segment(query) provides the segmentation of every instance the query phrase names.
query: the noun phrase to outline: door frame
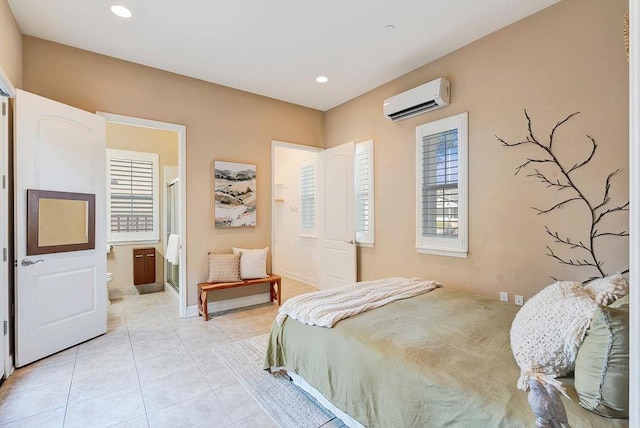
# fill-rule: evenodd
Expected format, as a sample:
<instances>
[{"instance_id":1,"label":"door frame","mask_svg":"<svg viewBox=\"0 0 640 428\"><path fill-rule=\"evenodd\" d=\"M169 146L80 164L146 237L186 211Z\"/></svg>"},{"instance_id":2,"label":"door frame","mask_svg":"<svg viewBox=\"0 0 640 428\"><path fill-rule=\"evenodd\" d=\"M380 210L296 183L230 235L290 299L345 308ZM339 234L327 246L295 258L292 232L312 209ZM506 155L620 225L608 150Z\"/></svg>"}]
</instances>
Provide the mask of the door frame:
<instances>
[{"instance_id":1,"label":"door frame","mask_svg":"<svg viewBox=\"0 0 640 428\"><path fill-rule=\"evenodd\" d=\"M0 340L1 344L0 349L1 354L0 359L2 370L0 370L0 378L5 377L5 379L9 377L12 366L11 361L8 330L9 324L9 285L8 276L9 268L8 251L9 247L8 238L8 218L9 214L8 203L8 128L9 98L0 95L0 102L4 107L3 111L0 118L2 122L0 140L0 174L2 181L0 192L0 237L0 247L3 254L3 258L0 262L0 325ZM3 329L5 325L8 333L4 334ZM3 260L6 254L7 260Z\"/></svg>"},{"instance_id":2,"label":"door frame","mask_svg":"<svg viewBox=\"0 0 640 428\"><path fill-rule=\"evenodd\" d=\"M276 266L276 216L276 203L275 199L276 191L275 175L276 167L275 153L277 147L318 153L324 150L324 148L280 141L278 140L272 140L271 143L271 209L271 271L273 274Z\"/></svg>"},{"instance_id":3,"label":"door frame","mask_svg":"<svg viewBox=\"0 0 640 428\"><path fill-rule=\"evenodd\" d=\"M11 353L10 334L10 326L12 322L10 318L11 306L9 299L9 271L12 267L9 258L9 199L8 195L9 189L9 175L8 162L9 154L9 132L8 134L9 122L8 118L10 107L8 97L0 96L0 103L6 106L4 112L0 118L2 121L2 135L0 135L0 174L2 182L0 185L0 206L2 207L0 211L0 251L2 254L0 261L0 340L3 344L0 347L0 362L1 363L0 377L8 378L11 374L13 370L13 359ZM6 334L4 332L4 327L8 328ZM5 255L8 260L3 260Z\"/></svg>"},{"instance_id":4,"label":"door frame","mask_svg":"<svg viewBox=\"0 0 640 428\"><path fill-rule=\"evenodd\" d=\"M187 249L186 204L186 146L187 142L186 137L186 126L177 124L146 119L98 111L97 114L106 118L107 122L128 125L151 128L176 132L178 135L178 170L180 198L180 205L179 209L180 213L179 230L181 251L179 263L180 267L179 274L179 281L181 286L179 288L179 309L180 317L185 318L187 314L187 260L186 253Z\"/></svg>"},{"instance_id":5,"label":"door frame","mask_svg":"<svg viewBox=\"0 0 640 428\"><path fill-rule=\"evenodd\" d=\"M630 426L635 427L640 426L640 409L637 405L640 400L640 295L637 291L640 285L640 202L637 197L640 193L640 122L639 118L640 112L640 0L629 0L629 46L630 50L629 63L629 115L630 127L629 134L630 140L629 144L630 198L630 255L630 289L637 292L630 293L631 304L630 311L630 375L629 379L630 393L629 399L630 419Z\"/></svg>"},{"instance_id":6,"label":"door frame","mask_svg":"<svg viewBox=\"0 0 640 428\"><path fill-rule=\"evenodd\" d=\"M11 308L13 303L9 299L9 273L13 268L13 264L10 258L11 253L9 239L9 223L10 219L9 202L10 181L9 170L9 129L10 125L9 120L11 105L9 100L15 96L16 90L8 77L0 67L0 91L4 96L0 96L0 101L6 103L6 109L4 113L0 112L0 118L3 122L2 131L0 138L0 179L2 183L0 187L0 230L0 252L6 251L7 260L0 259L2 266L0 270L0 339L2 343L0 359L0 377L8 378L14 370L13 358L11 347L13 338L11 334L13 323L11 315ZM4 322L7 322L7 335L3 334Z\"/></svg>"}]
</instances>

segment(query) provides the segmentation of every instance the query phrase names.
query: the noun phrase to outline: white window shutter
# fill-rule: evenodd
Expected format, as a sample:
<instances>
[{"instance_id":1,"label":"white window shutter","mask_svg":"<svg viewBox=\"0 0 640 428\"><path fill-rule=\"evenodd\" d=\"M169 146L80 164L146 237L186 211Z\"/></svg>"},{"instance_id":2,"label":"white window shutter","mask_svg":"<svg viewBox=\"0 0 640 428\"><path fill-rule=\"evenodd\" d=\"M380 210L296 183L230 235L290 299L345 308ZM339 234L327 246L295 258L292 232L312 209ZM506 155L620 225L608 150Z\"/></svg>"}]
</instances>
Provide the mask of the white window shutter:
<instances>
[{"instance_id":1,"label":"white window shutter","mask_svg":"<svg viewBox=\"0 0 640 428\"><path fill-rule=\"evenodd\" d=\"M355 216L356 240L358 244L372 246L374 243L374 159L373 140L370 140L356 144L355 155Z\"/></svg>"},{"instance_id":2,"label":"white window shutter","mask_svg":"<svg viewBox=\"0 0 640 428\"><path fill-rule=\"evenodd\" d=\"M153 206L154 199L153 184L155 178L153 174L153 165L151 161L116 158L110 158L110 187L111 203L110 228L112 232L144 232L153 230L153 221L154 217Z\"/></svg>"},{"instance_id":3,"label":"white window shutter","mask_svg":"<svg viewBox=\"0 0 640 428\"><path fill-rule=\"evenodd\" d=\"M108 214L107 241L111 243L122 243L155 242L159 240L159 218L158 167L159 157L157 153L151 153L111 149L107 149L107 167L108 173L107 204Z\"/></svg>"},{"instance_id":4,"label":"white window shutter","mask_svg":"<svg viewBox=\"0 0 640 428\"><path fill-rule=\"evenodd\" d=\"M422 231L422 236L458 238L458 132L457 128L450 130L422 137L423 169L422 189L423 195L422 220L423 224Z\"/></svg>"},{"instance_id":5,"label":"white window shutter","mask_svg":"<svg viewBox=\"0 0 640 428\"><path fill-rule=\"evenodd\" d=\"M309 235L313 235L315 232L315 195L316 167L315 160L301 162L300 169L300 230L302 234Z\"/></svg>"}]
</instances>

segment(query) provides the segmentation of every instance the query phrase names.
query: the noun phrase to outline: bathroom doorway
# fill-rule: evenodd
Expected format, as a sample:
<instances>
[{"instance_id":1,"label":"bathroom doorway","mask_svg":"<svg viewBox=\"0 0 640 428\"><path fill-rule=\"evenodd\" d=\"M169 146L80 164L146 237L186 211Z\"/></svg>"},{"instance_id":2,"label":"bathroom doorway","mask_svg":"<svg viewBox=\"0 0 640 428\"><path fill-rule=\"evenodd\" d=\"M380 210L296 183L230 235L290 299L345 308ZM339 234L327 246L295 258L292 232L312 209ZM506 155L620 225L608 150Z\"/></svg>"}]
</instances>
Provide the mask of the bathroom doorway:
<instances>
[{"instance_id":1,"label":"bathroom doorway","mask_svg":"<svg viewBox=\"0 0 640 428\"><path fill-rule=\"evenodd\" d=\"M107 205L108 211L107 234L107 279L110 298L116 299L125 295L164 291L175 299L181 317L186 317L186 259L185 255L186 241L186 205L184 199L186 184L185 170L186 160L186 126L100 112L107 120Z\"/></svg>"}]
</instances>

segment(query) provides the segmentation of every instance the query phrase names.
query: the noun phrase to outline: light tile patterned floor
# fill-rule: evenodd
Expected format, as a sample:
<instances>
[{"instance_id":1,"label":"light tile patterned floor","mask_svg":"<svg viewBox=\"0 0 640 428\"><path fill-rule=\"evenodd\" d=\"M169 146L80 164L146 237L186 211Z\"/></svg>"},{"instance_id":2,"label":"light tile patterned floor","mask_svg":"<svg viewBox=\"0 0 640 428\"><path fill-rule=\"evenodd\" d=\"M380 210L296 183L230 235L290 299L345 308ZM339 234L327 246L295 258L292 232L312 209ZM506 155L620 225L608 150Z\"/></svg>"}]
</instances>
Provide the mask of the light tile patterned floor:
<instances>
[{"instance_id":1,"label":"light tile patterned floor","mask_svg":"<svg viewBox=\"0 0 640 428\"><path fill-rule=\"evenodd\" d=\"M277 426L227 369L218 361L211 349L213 345L231 342L268 332L277 312L277 305L267 305L250 309L242 309L211 317L210 322L204 322L202 317L179 319L176 301L165 292L136 296L127 296L108 307L108 333L17 370L0 388L0 425L4 427L131 427L273 427ZM310 286L288 279L283 280L283 300L316 289Z\"/></svg>"}]
</instances>

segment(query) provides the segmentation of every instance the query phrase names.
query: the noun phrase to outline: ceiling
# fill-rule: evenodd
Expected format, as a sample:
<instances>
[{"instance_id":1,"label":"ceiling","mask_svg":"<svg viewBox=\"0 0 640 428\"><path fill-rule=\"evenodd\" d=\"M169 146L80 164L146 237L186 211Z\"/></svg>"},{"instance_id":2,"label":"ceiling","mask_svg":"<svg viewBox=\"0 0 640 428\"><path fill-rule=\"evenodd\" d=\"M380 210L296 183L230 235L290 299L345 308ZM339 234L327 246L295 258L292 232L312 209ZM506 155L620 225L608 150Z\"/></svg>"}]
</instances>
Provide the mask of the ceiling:
<instances>
[{"instance_id":1,"label":"ceiling","mask_svg":"<svg viewBox=\"0 0 640 428\"><path fill-rule=\"evenodd\" d=\"M559 1L553 0L327 0L313 2L306 0L238 0L232 1L190 0L8 0L23 34L29 35L250 92L325 111ZM133 17L127 20L113 15L108 8L113 4L122 4L132 11ZM329 82L322 84L316 83L315 78L320 75L328 76ZM396 26L394 31L385 30L388 25Z\"/></svg>"}]
</instances>

